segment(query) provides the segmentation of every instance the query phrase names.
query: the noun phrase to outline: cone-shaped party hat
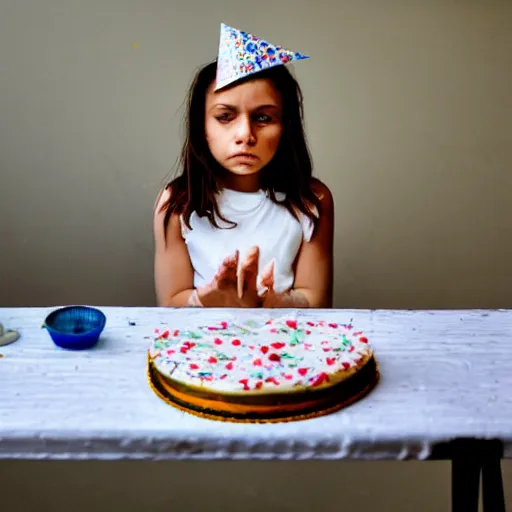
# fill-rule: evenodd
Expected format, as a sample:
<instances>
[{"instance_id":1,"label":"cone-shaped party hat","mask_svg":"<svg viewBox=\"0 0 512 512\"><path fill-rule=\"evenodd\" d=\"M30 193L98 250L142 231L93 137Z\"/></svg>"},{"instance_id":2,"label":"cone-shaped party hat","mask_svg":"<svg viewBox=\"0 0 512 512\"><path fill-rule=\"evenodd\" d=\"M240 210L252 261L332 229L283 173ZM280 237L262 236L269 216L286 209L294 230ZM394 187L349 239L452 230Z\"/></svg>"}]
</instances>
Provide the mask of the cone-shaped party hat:
<instances>
[{"instance_id":1,"label":"cone-shaped party hat","mask_svg":"<svg viewBox=\"0 0 512 512\"><path fill-rule=\"evenodd\" d=\"M308 56L288 50L280 46L272 44L262 39L222 23L221 26L219 47L217 64L216 91L240 79L268 68L290 62L308 58Z\"/></svg>"}]
</instances>

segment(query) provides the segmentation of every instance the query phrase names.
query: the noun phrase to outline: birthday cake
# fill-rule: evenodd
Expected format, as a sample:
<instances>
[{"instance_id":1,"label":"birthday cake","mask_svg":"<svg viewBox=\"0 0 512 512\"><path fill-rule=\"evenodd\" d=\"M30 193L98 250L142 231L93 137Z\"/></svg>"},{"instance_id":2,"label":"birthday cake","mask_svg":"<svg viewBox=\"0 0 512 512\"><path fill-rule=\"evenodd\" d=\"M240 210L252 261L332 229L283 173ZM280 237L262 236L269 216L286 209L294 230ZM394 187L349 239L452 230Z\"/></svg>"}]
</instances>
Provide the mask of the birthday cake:
<instances>
[{"instance_id":1,"label":"birthday cake","mask_svg":"<svg viewBox=\"0 0 512 512\"><path fill-rule=\"evenodd\" d=\"M151 386L159 397L182 410L208 418L229 421L264 422L290 421L318 416L335 411L361 398L373 388L379 376L373 350L365 336L351 325L291 316L266 319L261 318L216 320L202 323L192 328L176 324L157 331L148 350L148 375Z\"/></svg>"}]
</instances>

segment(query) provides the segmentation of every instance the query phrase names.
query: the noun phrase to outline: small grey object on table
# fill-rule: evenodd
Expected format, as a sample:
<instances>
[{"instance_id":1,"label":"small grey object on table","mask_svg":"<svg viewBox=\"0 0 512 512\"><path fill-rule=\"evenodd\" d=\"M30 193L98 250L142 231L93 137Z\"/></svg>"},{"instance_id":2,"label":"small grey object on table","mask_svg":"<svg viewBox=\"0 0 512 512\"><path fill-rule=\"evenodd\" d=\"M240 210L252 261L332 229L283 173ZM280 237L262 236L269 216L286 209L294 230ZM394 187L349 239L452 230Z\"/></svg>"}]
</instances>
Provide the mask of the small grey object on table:
<instances>
[{"instance_id":1,"label":"small grey object on table","mask_svg":"<svg viewBox=\"0 0 512 512\"><path fill-rule=\"evenodd\" d=\"M12 343L18 340L20 336L20 335L17 331L13 330L9 330L5 331L3 326L0 322L0 346L4 346Z\"/></svg>"}]
</instances>

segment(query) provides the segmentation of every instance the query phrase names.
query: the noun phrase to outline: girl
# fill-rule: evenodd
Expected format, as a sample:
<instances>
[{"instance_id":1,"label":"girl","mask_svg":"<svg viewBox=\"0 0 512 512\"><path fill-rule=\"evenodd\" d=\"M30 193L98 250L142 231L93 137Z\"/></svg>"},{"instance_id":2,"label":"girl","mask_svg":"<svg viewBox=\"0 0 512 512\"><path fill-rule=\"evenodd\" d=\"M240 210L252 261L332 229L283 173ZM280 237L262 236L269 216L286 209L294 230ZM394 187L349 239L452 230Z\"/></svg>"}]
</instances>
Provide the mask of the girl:
<instances>
[{"instance_id":1,"label":"girl","mask_svg":"<svg viewBox=\"0 0 512 512\"><path fill-rule=\"evenodd\" d=\"M154 212L155 261L153 265L158 306L331 308L332 304L334 207L332 195L326 185L312 177L312 166L303 128L302 94L298 84L283 64L255 73L219 90L215 90L217 60L199 70L189 93L186 137L181 156L181 173L159 193Z\"/></svg>"}]
</instances>

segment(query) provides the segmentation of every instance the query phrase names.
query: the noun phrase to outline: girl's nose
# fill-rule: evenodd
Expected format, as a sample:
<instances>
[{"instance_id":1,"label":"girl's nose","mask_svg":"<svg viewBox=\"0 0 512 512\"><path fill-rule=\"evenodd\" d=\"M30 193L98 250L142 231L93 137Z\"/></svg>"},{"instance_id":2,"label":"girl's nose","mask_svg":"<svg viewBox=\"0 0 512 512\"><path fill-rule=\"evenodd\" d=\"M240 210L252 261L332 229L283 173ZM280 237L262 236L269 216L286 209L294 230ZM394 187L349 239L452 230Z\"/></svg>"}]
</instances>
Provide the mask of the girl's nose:
<instances>
[{"instance_id":1,"label":"girl's nose","mask_svg":"<svg viewBox=\"0 0 512 512\"><path fill-rule=\"evenodd\" d=\"M254 134L253 127L251 121L247 118L241 117L238 123L236 133L236 144L247 144L252 145L256 142L256 138Z\"/></svg>"}]
</instances>

